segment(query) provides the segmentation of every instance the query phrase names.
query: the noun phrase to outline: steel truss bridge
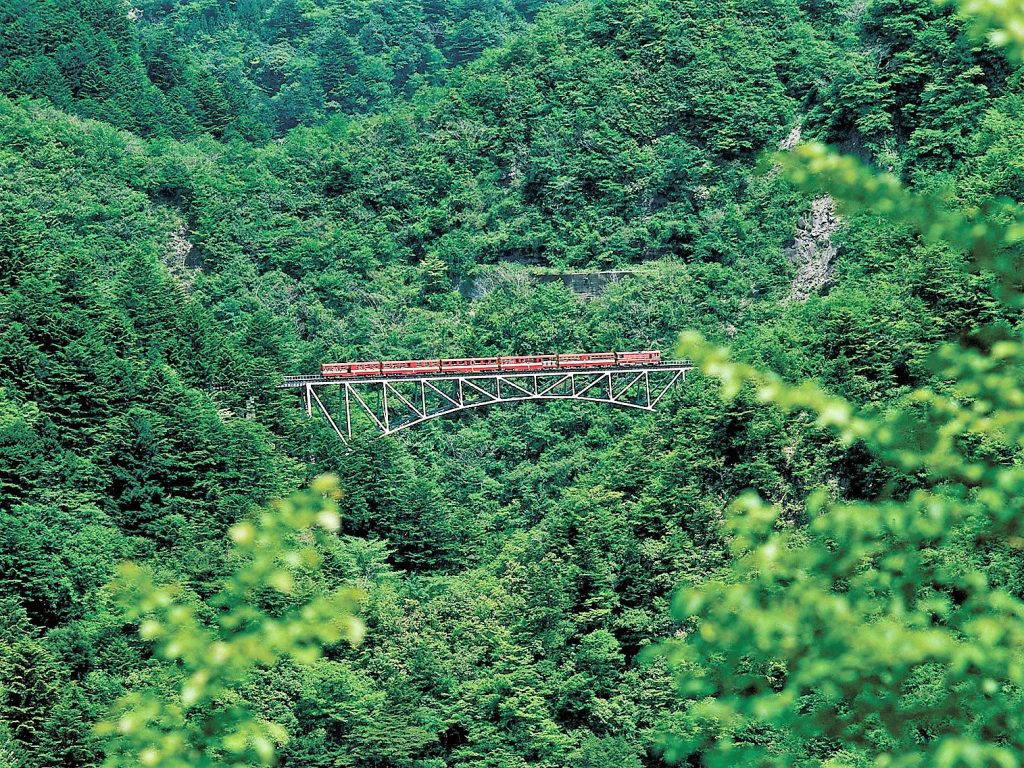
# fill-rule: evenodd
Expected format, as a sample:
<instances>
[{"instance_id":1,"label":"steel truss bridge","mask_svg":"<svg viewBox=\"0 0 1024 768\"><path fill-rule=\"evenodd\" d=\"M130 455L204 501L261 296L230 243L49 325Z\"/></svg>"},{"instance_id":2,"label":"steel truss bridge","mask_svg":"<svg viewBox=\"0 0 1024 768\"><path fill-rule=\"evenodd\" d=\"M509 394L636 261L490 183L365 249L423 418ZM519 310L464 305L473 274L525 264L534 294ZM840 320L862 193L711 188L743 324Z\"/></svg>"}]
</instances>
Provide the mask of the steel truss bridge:
<instances>
[{"instance_id":1,"label":"steel truss bridge","mask_svg":"<svg viewBox=\"0 0 1024 768\"><path fill-rule=\"evenodd\" d=\"M393 434L433 419L466 410L498 404L530 401L571 400L602 403L618 407L652 411L672 387L695 367L689 361L670 361L655 365L521 372L504 372L327 378L320 376L286 376L278 388L298 391L306 416L322 415L346 447L353 439L353 421L367 421L381 436Z\"/></svg>"}]
</instances>

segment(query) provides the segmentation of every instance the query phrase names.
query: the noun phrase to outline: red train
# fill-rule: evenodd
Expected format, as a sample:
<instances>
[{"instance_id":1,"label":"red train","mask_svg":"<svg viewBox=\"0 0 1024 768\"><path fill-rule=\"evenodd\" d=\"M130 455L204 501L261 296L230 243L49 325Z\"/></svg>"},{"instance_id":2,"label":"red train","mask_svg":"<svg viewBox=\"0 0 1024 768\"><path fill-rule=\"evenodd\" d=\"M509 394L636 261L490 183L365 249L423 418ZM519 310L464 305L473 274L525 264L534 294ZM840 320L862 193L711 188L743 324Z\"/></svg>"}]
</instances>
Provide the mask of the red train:
<instances>
[{"instance_id":1,"label":"red train","mask_svg":"<svg viewBox=\"0 0 1024 768\"><path fill-rule=\"evenodd\" d=\"M631 352L618 352L514 356L422 360L325 363L321 366L322 377L331 378L370 376L402 376L447 373L524 372L618 366L656 365L661 362L661 351L635 351Z\"/></svg>"}]
</instances>

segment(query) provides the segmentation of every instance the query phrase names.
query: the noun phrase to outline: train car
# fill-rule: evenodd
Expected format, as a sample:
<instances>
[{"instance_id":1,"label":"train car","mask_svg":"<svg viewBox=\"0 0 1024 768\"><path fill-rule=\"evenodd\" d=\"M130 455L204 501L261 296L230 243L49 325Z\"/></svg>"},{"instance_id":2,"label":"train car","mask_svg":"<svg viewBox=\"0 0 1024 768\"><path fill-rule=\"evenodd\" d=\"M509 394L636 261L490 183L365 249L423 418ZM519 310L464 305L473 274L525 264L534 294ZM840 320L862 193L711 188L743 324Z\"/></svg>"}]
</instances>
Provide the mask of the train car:
<instances>
[{"instance_id":1,"label":"train car","mask_svg":"<svg viewBox=\"0 0 1024 768\"><path fill-rule=\"evenodd\" d=\"M437 359L431 360L384 361L380 363L382 375L421 375L441 372L441 361Z\"/></svg>"},{"instance_id":2,"label":"train car","mask_svg":"<svg viewBox=\"0 0 1024 768\"><path fill-rule=\"evenodd\" d=\"M442 373L475 373L482 372L497 371L501 369L500 359L496 357L489 357L487 358L473 358L445 359L440 361Z\"/></svg>"},{"instance_id":3,"label":"train car","mask_svg":"<svg viewBox=\"0 0 1024 768\"><path fill-rule=\"evenodd\" d=\"M558 368L558 355L533 355L531 356L505 356L500 358L501 371L540 371L554 369Z\"/></svg>"},{"instance_id":4,"label":"train car","mask_svg":"<svg viewBox=\"0 0 1024 768\"><path fill-rule=\"evenodd\" d=\"M661 351L635 351L633 352L620 352L616 354L617 362L620 365L657 365L661 363Z\"/></svg>"},{"instance_id":5,"label":"train car","mask_svg":"<svg viewBox=\"0 0 1024 768\"><path fill-rule=\"evenodd\" d=\"M342 378L385 375L389 376L422 375L441 373L482 373L498 371L529 372L562 369L572 369L626 365L656 365L661 363L661 353L657 351L635 351L627 352L584 353L553 355L526 355L497 357L391 361L372 361L328 363L321 364L321 375L326 378Z\"/></svg>"},{"instance_id":6,"label":"train car","mask_svg":"<svg viewBox=\"0 0 1024 768\"><path fill-rule=\"evenodd\" d=\"M558 368L575 368L598 367L614 366L616 363L616 352L601 353L558 354Z\"/></svg>"},{"instance_id":7,"label":"train car","mask_svg":"<svg viewBox=\"0 0 1024 768\"><path fill-rule=\"evenodd\" d=\"M326 378L378 375L381 373L381 363L378 361L365 361L363 362L325 363L321 365L321 375Z\"/></svg>"}]
</instances>

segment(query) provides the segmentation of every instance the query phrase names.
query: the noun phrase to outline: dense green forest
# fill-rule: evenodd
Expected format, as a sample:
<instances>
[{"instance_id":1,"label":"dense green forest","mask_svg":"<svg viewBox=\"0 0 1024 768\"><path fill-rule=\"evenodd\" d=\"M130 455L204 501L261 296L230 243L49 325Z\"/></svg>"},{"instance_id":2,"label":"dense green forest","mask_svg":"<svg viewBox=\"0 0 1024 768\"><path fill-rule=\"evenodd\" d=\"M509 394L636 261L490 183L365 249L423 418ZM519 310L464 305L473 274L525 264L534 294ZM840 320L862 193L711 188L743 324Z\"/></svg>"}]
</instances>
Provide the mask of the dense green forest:
<instances>
[{"instance_id":1,"label":"dense green forest","mask_svg":"<svg viewBox=\"0 0 1024 768\"><path fill-rule=\"evenodd\" d=\"M366 625L360 644L330 635L316 660L277 656L203 704L208 711L244 707L273 724L279 765L298 768L655 767L685 755L697 766L716 726L783 765L867 765L885 751L930 744L959 722L912 718L904 742L872 730L871 700L848 704L864 721L818 738L795 724L731 729L723 712L695 707L729 688L678 685L708 660L655 650L695 629L674 594L734 576L746 533L727 522L729 503L751 490L777 511L773 525L799 543L816 536L807 496L848 504L904 499L928 485L927 470L871 452L868 429L851 441L804 410L768 407L752 379L725 400L714 377L693 375L649 415L566 401L498 407L431 422L391 439L362 438L349 453L324 422L305 419L294 396L271 388L281 375L314 372L322 361L658 348L672 358L680 331L696 330L746 364L779 372L782 384L810 381L870 414L882 414L921 386L946 387L935 350L953 340L981 349L1018 332L1019 314L991 262L968 269L970 248L943 234L921 238L913 216L881 216L867 204L840 206L770 155L805 138L825 142L896 178L923 199L1008 220L1004 200L1024 198L1024 100L1018 63L981 39L955 9L925 0L179 0L0 0L0 767L61 768L115 764L116 739L95 728L121 697L140 690L174 691L181 671L154 651L112 580L125 559L144 565L157 583L177 583L198 627L217 619L222 586L236 581L238 522L328 471L340 478L340 528L315 537L318 562L293 591L259 592L259 615L293 615L304 600L348 585L344 606ZM934 557L969 562L1009 596L1024 599L1019 533L991 542L967 526ZM538 270L636 269L592 300L531 276ZM966 436L960 443L999 466L1015 466L1020 449ZM918 667L905 684L912 700L939 696ZM769 592L783 591L813 566L796 560ZM995 742L1014 727L996 718L974 730ZM764 661L735 635L739 665ZM782 679L766 654L765 686ZM210 753L204 765L244 765ZM723 588L723 606L745 604ZM846 572L827 587L849 589ZM824 531L822 552L841 534Z\"/></svg>"}]
</instances>

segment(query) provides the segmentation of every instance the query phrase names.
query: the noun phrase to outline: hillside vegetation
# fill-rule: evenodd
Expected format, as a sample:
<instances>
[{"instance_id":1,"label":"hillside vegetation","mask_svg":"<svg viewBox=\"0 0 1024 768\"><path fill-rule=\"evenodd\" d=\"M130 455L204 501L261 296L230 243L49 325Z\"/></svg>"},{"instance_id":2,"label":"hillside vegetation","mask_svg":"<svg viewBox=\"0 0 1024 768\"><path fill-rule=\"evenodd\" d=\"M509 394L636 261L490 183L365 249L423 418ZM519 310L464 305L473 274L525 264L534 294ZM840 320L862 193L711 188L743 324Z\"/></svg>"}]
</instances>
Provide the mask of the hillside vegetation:
<instances>
[{"instance_id":1,"label":"hillside vegetation","mask_svg":"<svg viewBox=\"0 0 1024 768\"><path fill-rule=\"evenodd\" d=\"M680 330L695 329L743 362L777 371L790 384L809 379L869 414L884 412L920 386L945 386L933 353L943 343L964 339L980 350L1018 330L1018 310L999 300L990 264L968 270L967 249L918 235L911 217L880 218L867 206L843 207L827 279L799 293L793 239L820 194L766 156L797 135L835 145L954 209L985 209L1006 220L999 201L1024 197L1020 69L974 35L953 9L922 0L629 0L438 2L423 0L40 0L0 0L0 722L0 764L18 768L98 767L114 743L93 728L121 695L143 689L174 690L181 672L140 638L109 584L120 561L143 563L160 583L177 583L199 622L213 622L238 560L225 543L231 526L326 471L340 476L340 530L317 538L319 563L292 594L257 593L260 612L280 616L345 584L362 590L363 643L333 642L310 664L280 658L206 706L211 712L241 706L284 727L279 764L298 768L655 767L686 751L664 733L685 733L696 761L707 741L681 714L713 690L680 690L678 659L645 650L694 628L670 603L676 591L734 578L736 530L724 524L729 503L749 489L777 508L776 527L799 539L814 514L803 502L812 493L844 504L903 498L928 484L921 468L883 461L868 443L828 433L807 412L770 409L749 385L725 401L714 378L693 375L652 414L611 411L589 403L518 404L431 422L396 439L363 439L347 454L326 425L305 419L292 395L267 387L281 375L314 372L322 361L647 348L673 355ZM863 764L882 747L754 726L739 734L790 765ZM528 267L598 269L644 263L645 270L585 302L558 283L532 284ZM977 555L969 530L953 545L1013 598L1022 598L1020 547L995 546ZM490 291L478 299L459 289L486 270ZM948 729L924 721L907 739L923 742ZM992 461L1015 464L1017 450L999 446ZM187 713L199 732L206 710Z\"/></svg>"}]
</instances>

